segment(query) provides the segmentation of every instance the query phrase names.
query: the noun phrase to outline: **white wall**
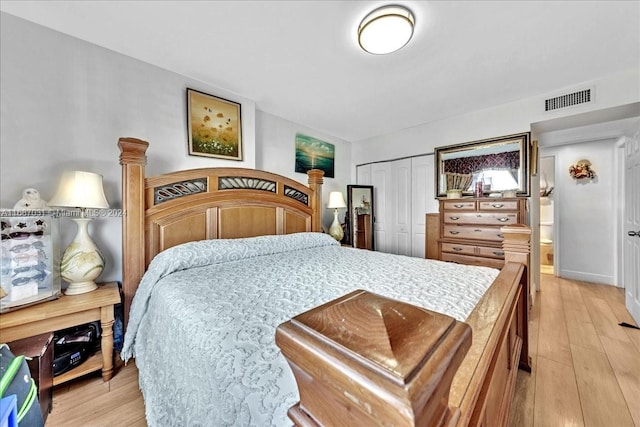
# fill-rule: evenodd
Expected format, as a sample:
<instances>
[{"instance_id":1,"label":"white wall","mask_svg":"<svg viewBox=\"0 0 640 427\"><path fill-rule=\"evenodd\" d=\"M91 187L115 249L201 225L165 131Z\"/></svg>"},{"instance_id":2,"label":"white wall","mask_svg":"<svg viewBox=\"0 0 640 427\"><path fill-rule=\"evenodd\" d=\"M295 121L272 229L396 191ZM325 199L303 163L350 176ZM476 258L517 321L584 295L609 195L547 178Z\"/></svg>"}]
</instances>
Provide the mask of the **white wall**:
<instances>
[{"instance_id":1,"label":"white wall","mask_svg":"<svg viewBox=\"0 0 640 427\"><path fill-rule=\"evenodd\" d=\"M350 148L348 143L266 114L261 113L258 128L261 137L256 138L256 109L255 102L224 90L148 64L3 13L0 17L0 106L0 207L11 208L26 187L36 187L46 201L52 197L63 169L85 170L103 174L106 197L113 208L121 208L121 171L118 159L117 139L121 137L135 137L149 141L147 173L152 175L181 169L218 166L260 168L289 176L303 183L307 182L306 175L294 173L295 131L305 133L336 145L336 179L325 178L325 191L346 190L350 175ZM187 141L186 87L192 88L241 103L242 114L243 162L188 156ZM121 280L121 217L110 217L92 221L90 233L106 257L107 267L98 280ZM75 226L70 220L62 219L63 230L61 242L63 248L74 238Z\"/></svg>"},{"instance_id":2,"label":"white wall","mask_svg":"<svg viewBox=\"0 0 640 427\"><path fill-rule=\"evenodd\" d=\"M334 178L324 178L323 191L323 203L326 207L330 191L342 191L346 202L347 198L346 189L348 184L352 184L351 177L351 148L348 142L276 116L260 111L256 111L256 168L271 171L296 180L304 184L308 184L308 178L306 174L295 172L295 134L300 133L335 145ZM329 228L333 220L333 210L323 209L323 225ZM342 208L339 212L340 222L344 221L344 215L347 210Z\"/></svg>"},{"instance_id":3,"label":"white wall","mask_svg":"<svg viewBox=\"0 0 640 427\"><path fill-rule=\"evenodd\" d=\"M556 248L556 271L559 276L572 279L614 285L616 284L616 236L615 231L617 206L616 185L619 171L614 167L616 151L615 146L617 139L608 139L549 147L540 147L540 156L555 156L556 161L555 186L553 197L555 204L555 223L557 241L553 243ZM597 177L592 180L573 180L568 171L570 166L582 158L591 161Z\"/></svg>"},{"instance_id":4,"label":"white wall","mask_svg":"<svg viewBox=\"0 0 640 427\"><path fill-rule=\"evenodd\" d=\"M560 88L552 94L541 94L540 96L517 101L462 115L423 124L396 132L371 138L353 143L352 159L355 165L429 153L436 147L456 144L527 131L531 128L532 123L551 121L565 117L640 102L640 68L622 72L594 81L577 84L569 88ZM594 87L595 102L571 107L550 112L544 112L544 99L584 87Z\"/></svg>"},{"instance_id":5,"label":"white wall","mask_svg":"<svg viewBox=\"0 0 640 427\"><path fill-rule=\"evenodd\" d=\"M585 125L589 123L611 122L640 115L640 68L635 68L588 82L583 82L546 94L432 122L426 123L410 128L360 141L352 142L352 161L357 165L409 156L431 153L435 147L451 145L532 130L532 139L537 139L537 133L553 129L560 129ZM594 99L592 103L574 106L549 112L544 112L544 99L587 88L593 88ZM532 265L539 265L539 199L530 197L528 206L532 231L532 248L531 261ZM608 266L603 271L585 270L585 280L607 281L610 273ZM531 276L531 285L539 290L539 269L533 269ZM531 179L531 194L539 194L539 180L537 176Z\"/></svg>"}]
</instances>

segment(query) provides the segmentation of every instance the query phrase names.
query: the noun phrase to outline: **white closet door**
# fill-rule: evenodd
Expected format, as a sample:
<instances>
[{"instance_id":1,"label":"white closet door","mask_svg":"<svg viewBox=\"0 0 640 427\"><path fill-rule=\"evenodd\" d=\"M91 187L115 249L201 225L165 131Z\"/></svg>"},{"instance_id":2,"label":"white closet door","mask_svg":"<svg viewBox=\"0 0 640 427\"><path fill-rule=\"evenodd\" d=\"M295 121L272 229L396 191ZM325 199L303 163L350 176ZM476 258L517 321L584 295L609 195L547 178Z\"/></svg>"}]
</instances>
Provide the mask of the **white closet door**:
<instances>
[{"instance_id":1,"label":"white closet door","mask_svg":"<svg viewBox=\"0 0 640 427\"><path fill-rule=\"evenodd\" d=\"M391 252L403 255L411 256L412 252L412 193L411 189L412 181L412 164L411 159L402 159L391 162L393 196L393 213L392 219L393 223Z\"/></svg>"},{"instance_id":2,"label":"white closet door","mask_svg":"<svg viewBox=\"0 0 640 427\"><path fill-rule=\"evenodd\" d=\"M361 166L357 167L357 182L361 185L374 185L374 224L375 250L384 252L424 258L425 252L425 212L437 212L438 206L434 198L434 164L432 155L416 157Z\"/></svg>"},{"instance_id":3,"label":"white closet door","mask_svg":"<svg viewBox=\"0 0 640 427\"><path fill-rule=\"evenodd\" d=\"M391 165L387 162L382 163L376 163L371 165L371 184L374 188L374 214L375 218L374 225L374 242L376 251L387 252L392 252L391 233L392 224L390 220L393 214L393 201L392 180Z\"/></svg>"},{"instance_id":4,"label":"white closet door","mask_svg":"<svg viewBox=\"0 0 640 427\"><path fill-rule=\"evenodd\" d=\"M412 174L411 185L411 193L412 191L411 204L412 230L411 235L412 240L411 245L411 256L421 258L425 258L425 238L426 222L425 213L438 212L438 205L434 197L434 159L433 155L424 155L426 156L415 157L411 159L411 170Z\"/></svg>"},{"instance_id":5,"label":"white closet door","mask_svg":"<svg viewBox=\"0 0 640 427\"><path fill-rule=\"evenodd\" d=\"M366 165L362 165L357 167L356 172L356 183L359 185L371 185L371 163Z\"/></svg>"}]
</instances>

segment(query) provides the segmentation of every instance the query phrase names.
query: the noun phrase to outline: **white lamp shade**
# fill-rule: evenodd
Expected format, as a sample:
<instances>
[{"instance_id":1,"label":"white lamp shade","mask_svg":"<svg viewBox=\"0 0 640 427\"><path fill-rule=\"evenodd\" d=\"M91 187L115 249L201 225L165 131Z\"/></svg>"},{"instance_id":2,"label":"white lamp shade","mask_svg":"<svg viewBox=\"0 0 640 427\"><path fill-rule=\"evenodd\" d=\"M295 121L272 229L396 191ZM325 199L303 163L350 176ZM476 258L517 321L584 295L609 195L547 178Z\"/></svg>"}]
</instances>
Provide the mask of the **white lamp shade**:
<instances>
[{"instance_id":1,"label":"white lamp shade","mask_svg":"<svg viewBox=\"0 0 640 427\"><path fill-rule=\"evenodd\" d=\"M332 209L343 208L347 207L343 196L342 192L331 192L329 196L329 201L327 207L328 208Z\"/></svg>"},{"instance_id":2,"label":"white lamp shade","mask_svg":"<svg viewBox=\"0 0 640 427\"><path fill-rule=\"evenodd\" d=\"M49 206L87 208L108 208L109 206L104 193L101 175L94 173L79 171L68 171L63 173L57 192L49 202Z\"/></svg>"},{"instance_id":3,"label":"white lamp shade","mask_svg":"<svg viewBox=\"0 0 640 427\"><path fill-rule=\"evenodd\" d=\"M395 5L389 5L375 10L366 16L361 23L358 29L358 40L362 49L373 54L387 54L398 50L408 43L413 34L414 24L414 17L410 10L403 7Z\"/></svg>"}]
</instances>

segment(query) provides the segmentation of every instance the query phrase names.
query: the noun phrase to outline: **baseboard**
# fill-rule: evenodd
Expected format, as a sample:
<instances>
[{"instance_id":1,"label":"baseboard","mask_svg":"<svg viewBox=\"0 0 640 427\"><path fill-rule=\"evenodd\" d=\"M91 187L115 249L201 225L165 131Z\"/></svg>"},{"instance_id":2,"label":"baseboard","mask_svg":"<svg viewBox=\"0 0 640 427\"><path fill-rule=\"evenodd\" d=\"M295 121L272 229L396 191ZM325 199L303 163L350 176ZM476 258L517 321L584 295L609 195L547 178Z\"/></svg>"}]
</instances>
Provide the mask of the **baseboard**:
<instances>
[{"instance_id":1,"label":"baseboard","mask_svg":"<svg viewBox=\"0 0 640 427\"><path fill-rule=\"evenodd\" d=\"M600 275L561 269L558 276L562 278L576 280L593 283L615 286L615 282L613 276Z\"/></svg>"}]
</instances>

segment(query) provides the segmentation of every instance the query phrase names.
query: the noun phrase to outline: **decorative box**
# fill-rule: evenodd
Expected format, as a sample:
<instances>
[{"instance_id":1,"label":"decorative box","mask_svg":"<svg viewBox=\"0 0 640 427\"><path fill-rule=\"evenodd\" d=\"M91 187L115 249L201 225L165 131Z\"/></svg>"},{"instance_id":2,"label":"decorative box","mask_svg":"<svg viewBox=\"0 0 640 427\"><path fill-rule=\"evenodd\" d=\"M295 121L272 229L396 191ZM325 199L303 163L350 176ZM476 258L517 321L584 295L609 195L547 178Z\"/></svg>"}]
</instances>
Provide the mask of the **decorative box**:
<instances>
[{"instance_id":1,"label":"decorative box","mask_svg":"<svg viewBox=\"0 0 640 427\"><path fill-rule=\"evenodd\" d=\"M23 307L35 303L57 298L61 292L61 287L59 265L59 211L36 209L32 210L0 210L1 231L0 258L0 313Z\"/></svg>"}]
</instances>

